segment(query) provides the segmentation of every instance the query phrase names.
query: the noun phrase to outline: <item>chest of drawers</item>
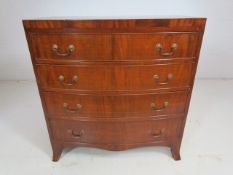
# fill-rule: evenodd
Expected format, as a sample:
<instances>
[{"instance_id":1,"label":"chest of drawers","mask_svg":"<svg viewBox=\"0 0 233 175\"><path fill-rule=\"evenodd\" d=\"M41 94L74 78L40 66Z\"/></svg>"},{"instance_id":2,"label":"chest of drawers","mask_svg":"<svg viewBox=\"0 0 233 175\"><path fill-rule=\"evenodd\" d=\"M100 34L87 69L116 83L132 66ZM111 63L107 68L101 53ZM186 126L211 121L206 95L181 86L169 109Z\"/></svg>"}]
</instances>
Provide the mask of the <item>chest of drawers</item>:
<instances>
[{"instance_id":1,"label":"chest of drawers","mask_svg":"<svg viewBox=\"0 0 233 175\"><path fill-rule=\"evenodd\" d=\"M64 147L86 146L102 148L109 150L123 150L136 147L157 145L170 147L174 160L180 160L179 152L191 95L206 19L202 18L179 18L177 19L165 19L91 20L24 20L23 22L38 86L53 151L53 160L58 161Z\"/></svg>"}]
</instances>

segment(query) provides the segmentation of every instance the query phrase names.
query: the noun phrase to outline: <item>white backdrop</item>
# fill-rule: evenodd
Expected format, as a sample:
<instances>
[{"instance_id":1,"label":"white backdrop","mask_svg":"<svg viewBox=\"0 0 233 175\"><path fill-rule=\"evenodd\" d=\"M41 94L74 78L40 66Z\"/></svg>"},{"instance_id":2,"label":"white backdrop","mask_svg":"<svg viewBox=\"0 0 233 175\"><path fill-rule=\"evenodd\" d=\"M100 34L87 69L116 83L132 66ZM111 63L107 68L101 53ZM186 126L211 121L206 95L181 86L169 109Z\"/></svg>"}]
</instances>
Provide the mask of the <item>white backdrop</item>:
<instances>
[{"instance_id":1,"label":"white backdrop","mask_svg":"<svg viewBox=\"0 0 233 175\"><path fill-rule=\"evenodd\" d=\"M208 18L199 65L197 75L200 78L233 78L233 24L233 0L146 0L0 0L0 80L29 80L34 79L31 63L21 20L31 18L58 16L85 16L114 18L121 17L131 17L147 16L151 17L157 15L162 16L167 15L203 17L207 17Z\"/></svg>"}]
</instances>

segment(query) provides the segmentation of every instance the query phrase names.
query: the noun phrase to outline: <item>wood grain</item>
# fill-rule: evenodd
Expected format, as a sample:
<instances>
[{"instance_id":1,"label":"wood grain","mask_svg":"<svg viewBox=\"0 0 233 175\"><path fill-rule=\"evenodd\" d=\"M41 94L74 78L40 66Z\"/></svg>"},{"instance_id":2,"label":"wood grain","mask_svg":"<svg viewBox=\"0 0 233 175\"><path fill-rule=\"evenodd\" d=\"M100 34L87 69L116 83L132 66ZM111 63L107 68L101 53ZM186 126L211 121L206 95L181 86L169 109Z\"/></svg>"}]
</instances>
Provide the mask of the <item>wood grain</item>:
<instances>
[{"instance_id":1,"label":"wood grain","mask_svg":"<svg viewBox=\"0 0 233 175\"><path fill-rule=\"evenodd\" d=\"M118 60L126 59L129 60L134 59L132 60L153 59L167 59L170 57L173 59L177 58L181 58L196 57L196 49L198 49L197 40L198 42L198 33L153 33L151 34L118 34L114 35L114 58ZM167 53L171 52L171 47L173 43L177 44L177 48L171 56L164 56L162 54ZM156 48L156 44L161 44L162 48L162 53Z\"/></svg>"},{"instance_id":2,"label":"wood grain","mask_svg":"<svg viewBox=\"0 0 233 175\"><path fill-rule=\"evenodd\" d=\"M64 118L68 119L79 118L104 118L108 119L113 117L115 118L136 117L140 117L145 118L145 116L151 116L164 115L168 116L172 114L184 114L186 102L188 97L189 91L179 91L181 92L151 94L135 95L118 95L112 96L94 95L80 94L82 95L75 94L59 93L43 92L43 96L46 106L46 110L51 118ZM151 103L155 103L157 108L157 109L151 108ZM68 109L63 106L64 102L68 104ZM164 107L164 102L168 102L168 106ZM79 104L83 107L77 108L77 104Z\"/></svg>"},{"instance_id":3,"label":"wood grain","mask_svg":"<svg viewBox=\"0 0 233 175\"><path fill-rule=\"evenodd\" d=\"M127 90L140 90L151 89L178 88L191 87L191 78L196 64L192 63L175 64L155 65L140 65L136 66L122 65L121 66L111 65L106 66L106 65L81 66L43 65L37 65L36 70L38 74L38 80L41 88L49 90L60 89L69 89L74 91L77 90L81 91L84 90L100 91L101 90L116 90L120 91ZM78 76L78 81L72 85L68 86L64 85L58 79L60 75L64 75L66 83L72 83L72 76ZM152 78L154 75L158 75L160 79L158 81ZM167 81L168 74L172 74L173 76L171 80ZM168 82L168 84L161 85L160 83L165 83Z\"/></svg>"},{"instance_id":4,"label":"wood grain","mask_svg":"<svg viewBox=\"0 0 233 175\"><path fill-rule=\"evenodd\" d=\"M137 121L131 122L111 122L107 121L89 122L78 121L56 120L51 120L51 125L53 129L53 134L55 139L65 141L77 142L93 144L124 144L143 143L153 142L157 140L165 140L173 136L177 136L179 132L180 128L181 120L179 119L170 119L168 120L150 121L138 122Z\"/></svg>"},{"instance_id":5,"label":"wood grain","mask_svg":"<svg viewBox=\"0 0 233 175\"><path fill-rule=\"evenodd\" d=\"M88 61L118 61L145 60L166 59L173 58L171 59L184 58L195 58L196 51L198 48L198 33L197 32L193 33L162 33L140 34L100 34L96 35L90 34L68 34L70 33L62 34L31 34L32 47L36 62L41 63L48 61L61 62L61 61L70 62L79 61L77 62ZM59 48L59 53L67 53L67 47L71 44L75 46L75 50L71 54L67 56L60 56L55 53L52 49L53 44L57 44ZM161 44L162 48L162 53L166 53L171 52L171 45L175 43L177 44L177 48L172 56L163 56L157 48L156 50L156 44Z\"/></svg>"},{"instance_id":6,"label":"wood grain","mask_svg":"<svg viewBox=\"0 0 233 175\"><path fill-rule=\"evenodd\" d=\"M32 44L33 51L35 55L35 59L41 62L46 59L51 59L68 61L79 60L98 60L111 59L112 55L112 36L110 35L84 35L78 34L80 35L75 35L67 33L68 34L59 34L61 35L55 34L34 34L31 36ZM67 53L67 47L71 44L75 46L75 50L68 56L60 56L55 53L52 49L53 44L57 44L59 48L59 52L63 53Z\"/></svg>"},{"instance_id":7,"label":"wood grain","mask_svg":"<svg viewBox=\"0 0 233 175\"><path fill-rule=\"evenodd\" d=\"M176 31L180 32L187 31L204 31L206 18L175 18L173 19L128 19L130 20L125 19L113 20L114 19L102 20L69 20L71 19L63 20L51 20L53 19L45 20L23 20L24 27L27 31L34 32L64 32L69 31L67 32L84 33L107 33L130 32L155 32L160 31L165 32Z\"/></svg>"},{"instance_id":8,"label":"wood grain","mask_svg":"<svg viewBox=\"0 0 233 175\"><path fill-rule=\"evenodd\" d=\"M206 20L205 18L177 18L175 19L154 19L88 20L23 20L24 27L40 94L53 152L53 162L58 160L64 148L79 146L96 147L111 150L122 150L142 146L167 146L171 148L172 157L176 160L180 160L180 148L192 92L193 86ZM66 48L71 44L76 48L67 55L61 56L57 53L66 53L70 51ZM56 53L51 47L56 43L59 49ZM162 46L161 50L155 47L159 42ZM177 47L173 50L171 46L175 43ZM76 75L76 82L71 79ZM59 79L62 74L63 80ZM151 106L152 102L156 108Z\"/></svg>"}]
</instances>

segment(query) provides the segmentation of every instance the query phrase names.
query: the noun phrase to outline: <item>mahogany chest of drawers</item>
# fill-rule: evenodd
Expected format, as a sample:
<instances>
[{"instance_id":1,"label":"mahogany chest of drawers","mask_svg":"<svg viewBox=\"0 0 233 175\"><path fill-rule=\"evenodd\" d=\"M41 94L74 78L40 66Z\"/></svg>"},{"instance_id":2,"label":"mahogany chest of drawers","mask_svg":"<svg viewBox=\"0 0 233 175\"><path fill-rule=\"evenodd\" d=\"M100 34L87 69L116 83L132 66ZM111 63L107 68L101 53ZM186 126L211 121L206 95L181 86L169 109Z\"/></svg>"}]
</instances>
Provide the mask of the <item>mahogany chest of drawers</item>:
<instances>
[{"instance_id":1,"label":"mahogany chest of drawers","mask_svg":"<svg viewBox=\"0 0 233 175\"><path fill-rule=\"evenodd\" d=\"M53 150L53 160L57 161L62 153L62 149L66 147L84 146L101 148L109 150L123 150L136 147L157 145L170 147L174 160L180 160L179 152L194 81L206 19L202 18L177 18L175 19L165 19L91 20L24 20L23 22L38 86Z\"/></svg>"}]
</instances>

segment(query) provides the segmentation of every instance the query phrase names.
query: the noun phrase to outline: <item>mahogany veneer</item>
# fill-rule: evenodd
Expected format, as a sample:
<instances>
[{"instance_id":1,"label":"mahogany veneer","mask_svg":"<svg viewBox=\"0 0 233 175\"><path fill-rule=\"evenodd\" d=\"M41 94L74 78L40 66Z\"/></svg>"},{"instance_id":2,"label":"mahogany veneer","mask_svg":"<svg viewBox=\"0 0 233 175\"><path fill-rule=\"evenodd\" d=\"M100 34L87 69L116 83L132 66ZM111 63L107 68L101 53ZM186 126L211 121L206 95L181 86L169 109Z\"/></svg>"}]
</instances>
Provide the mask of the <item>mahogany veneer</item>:
<instances>
[{"instance_id":1,"label":"mahogany veneer","mask_svg":"<svg viewBox=\"0 0 233 175\"><path fill-rule=\"evenodd\" d=\"M178 19L145 19L111 20L24 20L23 22L43 107L53 150L53 160L58 161L64 147L85 146L96 147L111 150L122 150L142 146L152 146L159 145L171 147L173 159L180 160L180 147L193 86L206 19L202 18L180 18Z\"/></svg>"},{"instance_id":2,"label":"mahogany veneer","mask_svg":"<svg viewBox=\"0 0 233 175\"><path fill-rule=\"evenodd\" d=\"M192 77L194 73L195 64L193 62L189 63L169 64L153 65L155 64L147 65L94 65L90 66L86 65L73 66L69 65L64 66L62 65L37 65L36 70L38 75L37 79L39 84L42 89L70 89L78 91L83 90L94 90L98 91L103 90L116 90L120 91L127 90L141 90L171 88L190 88L192 81ZM71 82L73 77L77 76L78 80L71 86L64 85L63 82L58 81L59 76L64 76L64 83ZM168 81L170 83L160 84L166 82L169 75L172 75L172 81ZM153 77L156 75L159 76L159 80Z\"/></svg>"}]
</instances>

